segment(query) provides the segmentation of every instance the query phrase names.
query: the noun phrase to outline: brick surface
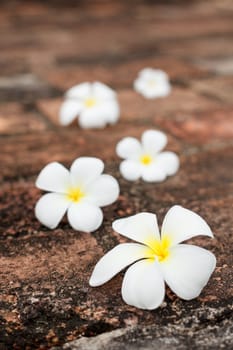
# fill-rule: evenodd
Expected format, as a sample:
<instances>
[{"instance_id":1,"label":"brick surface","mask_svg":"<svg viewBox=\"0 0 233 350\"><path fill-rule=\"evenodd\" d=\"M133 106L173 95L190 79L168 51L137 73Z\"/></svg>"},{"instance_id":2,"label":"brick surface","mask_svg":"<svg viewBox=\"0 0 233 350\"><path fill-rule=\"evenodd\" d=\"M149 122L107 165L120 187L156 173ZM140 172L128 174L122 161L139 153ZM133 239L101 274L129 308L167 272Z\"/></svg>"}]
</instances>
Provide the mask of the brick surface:
<instances>
[{"instance_id":1,"label":"brick surface","mask_svg":"<svg viewBox=\"0 0 233 350\"><path fill-rule=\"evenodd\" d=\"M233 84L233 77L231 76L223 76L225 77L220 77L211 79L211 80L207 79L202 81L197 81L193 82L193 89L204 95L207 95L215 97L215 98L223 101L227 104L231 105L232 104Z\"/></svg>"},{"instance_id":2,"label":"brick surface","mask_svg":"<svg viewBox=\"0 0 233 350\"><path fill-rule=\"evenodd\" d=\"M158 58L156 54L154 57L139 58L133 58L128 60L127 56L122 58L119 62L108 63L105 59L104 64L100 62L97 64L86 64L81 65L76 64L66 65L58 67L37 67L38 73L42 76L44 80L49 82L52 85L65 90L76 84L78 84L84 81L92 81L99 80L116 88L120 88L124 87L131 88L134 80L140 70L146 67L157 68L161 69L167 72L172 81L178 82L181 84L187 82L188 79L193 78L202 78L208 76L208 69L198 68L197 66L181 60L177 60L173 58Z\"/></svg>"},{"instance_id":3,"label":"brick surface","mask_svg":"<svg viewBox=\"0 0 233 350\"><path fill-rule=\"evenodd\" d=\"M0 148L1 152L0 195L0 350L67 349L98 349L118 350L124 348L131 350L144 349L179 350L188 349L232 349L232 341L232 233L233 221L232 217L233 121L232 86L232 1L225 0L169 1L100 1L50 0L46 2L2 0L0 6ZM180 204L198 213L205 218L213 230L216 239L197 237L189 242L209 249L217 256L217 267L207 286L197 299L186 302L179 299L167 287L165 302L155 311L143 311L124 304L120 294L123 272L99 289L89 287L88 280L95 264L104 253L125 239L111 230L111 223L114 219L144 211L156 212L160 225L167 210L174 204ZM41 194L34 184L39 171L49 162L58 161L69 167L74 159L80 156L95 156L104 160L106 172L116 177L120 184L121 191L118 201L104 209L104 220L102 226L91 234L71 230L65 217L56 230L49 230L37 221L34 214L34 206ZM181 165L178 173L161 184L150 184L139 181L131 183L121 177L119 171L120 161L115 152L116 143L124 136L140 137L141 133L148 128L157 128L166 132L168 137L167 150L175 151L180 157ZM117 124L101 130L81 130L76 121L66 128L59 125L58 116L65 90L78 82L100 80L117 90L122 116ZM145 67L161 68L168 73L172 83L172 92L168 97L148 101L132 90L132 84L139 70Z\"/></svg>"},{"instance_id":4,"label":"brick surface","mask_svg":"<svg viewBox=\"0 0 233 350\"><path fill-rule=\"evenodd\" d=\"M12 103L6 103L0 104L0 135L12 135L31 132L38 132L42 131L46 129L46 122L41 118L36 115L36 113L29 110L27 110L27 106L23 106L19 103L14 102Z\"/></svg>"},{"instance_id":5,"label":"brick surface","mask_svg":"<svg viewBox=\"0 0 233 350\"><path fill-rule=\"evenodd\" d=\"M221 101L208 99L204 96L201 96L189 89L174 87L171 94L167 97L154 100L147 100L132 89L124 89L118 90L118 95L121 111L120 117L122 123L127 122L136 122L142 125L152 124L157 122L157 118L163 116L171 115L177 111L182 113L199 112L207 110L213 110L221 106ZM59 112L63 99L58 98L52 99L40 100L37 105L39 110L44 115L50 119L53 124L59 126ZM75 120L74 125L77 124ZM79 130L77 126L77 131Z\"/></svg>"},{"instance_id":6,"label":"brick surface","mask_svg":"<svg viewBox=\"0 0 233 350\"><path fill-rule=\"evenodd\" d=\"M221 109L212 111L195 113L194 110L192 114L179 113L171 118L161 118L156 122L161 126L174 135L188 142L192 142L195 144L206 144L213 141L232 140L233 134L233 113L232 109Z\"/></svg>"}]
</instances>

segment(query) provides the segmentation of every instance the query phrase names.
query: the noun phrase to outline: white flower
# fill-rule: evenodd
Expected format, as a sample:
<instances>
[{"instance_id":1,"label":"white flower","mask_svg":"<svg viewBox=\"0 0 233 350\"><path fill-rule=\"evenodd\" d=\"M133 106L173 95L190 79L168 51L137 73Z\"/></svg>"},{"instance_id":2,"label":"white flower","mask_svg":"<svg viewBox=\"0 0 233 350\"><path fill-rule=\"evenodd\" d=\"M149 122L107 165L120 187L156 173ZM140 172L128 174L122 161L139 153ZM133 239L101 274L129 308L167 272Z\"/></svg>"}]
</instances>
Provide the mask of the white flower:
<instances>
[{"instance_id":1,"label":"white flower","mask_svg":"<svg viewBox=\"0 0 233 350\"><path fill-rule=\"evenodd\" d=\"M165 281L171 290L181 298L186 300L190 300L199 296L203 288L207 283L216 265L216 258L212 253L205 249L193 245L183 244L179 243L198 235L213 237L210 227L207 224L200 216L191 211L176 205L169 210L164 219L160 236L156 215L149 213L142 213L126 218L114 221L112 226L115 231L139 243L124 243L118 245L101 258L95 267L89 282L92 287L101 285L108 281L114 276L127 266L131 265L126 272L123 281L121 290L123 299L127 304L144 309L154 309L160 306L164 299L165 293Z\"/></svg>"},{"instance_id":2,"label":"white flower","mask_svg":"<svg viewBox=\"0 0 233 350\"><path fill-rule=\"evenodd\" d=\"M146 98L151 99L155 98L164 97L170 94L171 88L167 74L164 71L156 69L149 68L145 68L139 72L138 78L134 81L134 88L137 92L141 94Z\"/></svg>"},{"instance_id":3,"label":"white flower","mask_svg":"<svg viewBox=\"0 0 233 350\"><path fill-rule=\"evenodd\" d=\"M147 182L160 182L166 179L167 176L175 175L179 167L179 158L175 153L166 151L167 152L159 152L164 148L167 143L167 136L162 132L154 130L147 130L142 134L141 143L134 137L124 137L116 146L116 152L118 156L125 159L120 165L120 172L124 178L130 181L134 181L142 177L143 180Z\"/></svg>"},{"instance_id":4,"label":"white flower","mask_svg":"<svg viewBox=\"0 0 233 350\"><path fill-rule=\"evenodd\" d=\"M60 123L63 125L69 125L79 114L79 125L83 128L102 128L106 126L106 124L115 124L119 117L120 112L119 105L117 100L116 93L110 88L104 84L99 82L90 83L86 82L75 86L68 90L65 96L66 100L62 105L60 111Z\"/></svg>"},{"instance_id":5,"label":"white flower","mask_svg":"<svg viewBox=\"0 0 233 350\"><path fill-rule=\"evenodd\" d=\"M36 186L43 190L51 192L42 196L37 203L35 209L35 214L38 220L47 227L52 229L56 228L67 210L68 220L73 229L87 232L96 230L101 224L103 220L103 215L101 207L111 204L118 198L119 192L119 185L115 178L109 175L103 174L104 164L100 159L92 157L80 157L73 162L69 171L64 166L57 162L53 162L44 167L40 173L36 181Z\"/></svg>"}]
</instances>

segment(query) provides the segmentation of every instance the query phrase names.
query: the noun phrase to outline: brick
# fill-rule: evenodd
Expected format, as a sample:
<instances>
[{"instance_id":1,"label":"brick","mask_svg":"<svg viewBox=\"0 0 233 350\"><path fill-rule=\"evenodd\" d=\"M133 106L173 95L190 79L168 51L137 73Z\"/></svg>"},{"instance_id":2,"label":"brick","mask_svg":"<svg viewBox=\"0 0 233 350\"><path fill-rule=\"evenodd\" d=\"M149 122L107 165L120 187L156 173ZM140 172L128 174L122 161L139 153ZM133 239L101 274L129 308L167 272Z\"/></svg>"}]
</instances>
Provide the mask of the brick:
<instances>
[{"instance_id":1,"label":"brick","mask_svg":"<svg viewBox=\"0 0 233 350\"><path fill-rule=\"evenodd\" d=\"M98 80L115 88L118 87L131 87L139 71L146 67L158 68L166 71L170 78L175 81L184 82L191 78L202 78L207 76L208 74L204 69L200 69L188 63L179 61L175 59L163 58L156 58L133 59L127 62L108 64L70 65L63 67L52 67L48 68L38 67L38 71L45 81L48 81L53 86L65 90L76 84L82 83L84 81L93 81Z\"/></svg>"},{"instance_id":2,"label":"brick","mask_svg":"<svg viewBox=\"0 0 233 350\"><path fill-rule=\"evenodd\" d=\"M209 112L209 111L197 113L188 114L184 114L180 113L172 118L160 119L156 121L159 125L170 133L183 140L196 144L206 144L210 142L217 141L227 141L233 139L233 130L232 126L233 120L233 109L222 109Z\"/></svg>"},{"instance_id":3,"label":"brick","mask_svg":"<svg viewBox=\"0 0 233 350\"><path fill-rule=\"evenodd\" d=\"M148 123L156 124L157 117L163 116L175 113L177 111L185 113L196 111L212 110L221 104L202 96L200 96L188 89L174 87L170 96L169 97L150 100L146 99L131 89L122 89L118 91L118 97L121 110L121 114L119 123L130 122L139 122L137 123L148 125ZM59 99L40 100L37 104L40 112L52 121L55 125L59 125L58 115L63 100L59 98Z\"/></svg>"},{"instance_id":4,"label":"brick","mask_svg":"<svg viewBox=\"0 0 233 350\"><path fill-rule=\"evenodd\" d=\"M232 57L226 57L228 58L222 57L224 58L214 58L198 60L195 62L197 66L203 69L222 75L232 75L233 73L233 61Z\"/></svg>"},{"instance_id":5,"label":"brick","mask_svg":"<svg viewBox=\"0 0 233 350\"><path fill-rule=\"evenodd\" d=\"M205 79L198 81L194 81L191 85L194 90L204 95L215 97L215 98L223 101L227 104L232 105L233 83L233 77L231 76L224 76L222 77L217 77L209 79Z\"/></svg>"},{"instance_id":6,"label":"brick","mask_svg":"<svg viewBox=\"0 0 233 350\"><path fill-rule=\"evenodd\" d=\"M46 129L46 123L32 112L28 111L19 103L5 103L0 105L0 135L13 135L25 133L30 132L38 132L42 131Z\"/></svg>"},{"instance_id":7,"label":"brick","mask_svg":"<svg viewBox=\"0 0 233 350\"><path fill-rule=\"evenodd\" d=\"M49 0L45 2L2 0L0 7L1 54L0 63L0 138L1 159L0 232L1 237L0 252L0 320L0 349L62 349L107 348L111 350L126 348L152 348L177 350L207 346L215 348L232 348L232 326L231 322L232 298L232 157L232 79L231 75L232 37L232 1L167 1L158 3L140 0L133 2L123 0L81 1ZM124 271L100 288L90 288L88 281L95 264L104 253L125 239L111 229L112 220L142 211L157 212L159 225L167 211L173 204L180 204L198 213L206 219L214 233L215 238L197 237L188 242L211 250L217 256L217 267L209 282L199 297L188 302L180 299L167 287L163 306L152 312L137 309L124 303L120 293ZM69 167L73 160L80 156L97 156L104 160L106 172L118 178L121 191L119 200L104 209L104 220L102 226L90 235L72 230L65 217L56 230L49 230L37 221L34 214L34 205L42 193L33 184L39 172L48 162L58 161ZM157 128L166 132L168 136L167 150L175 151L180 156L181 166L176 175L159 184L127 181L120 176L119 169L120 160L115 153L116 143L124 136L140 137L141 133L148 128ZM120 122L103 130L82 130L75 123L65 128L59 125L57 119L63 92L74 84L84 81L99 79L117 90L121 108ZM173 89L171 95L164 99L146 100L132 90L132 83L139 70L146 66L164 69L171 77ZM73 343L62 345L76 339Z\"/></svg>"},{"instance_id":8,"label":"brick","mask_svg":"<svg viewBox=\"0 0 233 350\"><path fill-rule=\"evenodd\" d=\"M192 61L202 58L214 58L219 57L217 58L231 57L233 53L233 49L231 44L232 40L229 36L219 36L207 37L209 36L201 38L194 38L187 40L180 40L179 42L171 43L168 45L164 43L160 43L160 52L164 55L168 55L177 56L188 59Z\"/></svg>"},{"instance_id":9,"label":"brick","mask_svg":"<svg viewBox=\"0 0 233 350\"><path fill-rule=\"evenodd\" d=\"M138 121L143 123L143 120L149 121L156 124L157 120L157 117L162 117L167 115L171 115L178 111L184 113L192 112L197 111L202 111L216 108L219 104L217 102L209 100L205 97L197 95L197 94L189 89L185 89L179 88L174 87L171 94L167 97L158 99L148 100L139 95L135 92L131 90L124 90L119 94L119 98L122 108L122 120L127 121Z\"/></svg>"},{"instance_id":10,"label":"brick","mask_svg":"<svg viewBox=\"0 0 233 350\"><path fill-rule=\"evenodd\" d=\"M15 75L8 77L4 77L0 78L0 101L13 100L25 100L30 101L36 98L42 97L51 96L53 92L48 85L33 74L22 74L20 75Z\"/></svg>"}]
</instances>

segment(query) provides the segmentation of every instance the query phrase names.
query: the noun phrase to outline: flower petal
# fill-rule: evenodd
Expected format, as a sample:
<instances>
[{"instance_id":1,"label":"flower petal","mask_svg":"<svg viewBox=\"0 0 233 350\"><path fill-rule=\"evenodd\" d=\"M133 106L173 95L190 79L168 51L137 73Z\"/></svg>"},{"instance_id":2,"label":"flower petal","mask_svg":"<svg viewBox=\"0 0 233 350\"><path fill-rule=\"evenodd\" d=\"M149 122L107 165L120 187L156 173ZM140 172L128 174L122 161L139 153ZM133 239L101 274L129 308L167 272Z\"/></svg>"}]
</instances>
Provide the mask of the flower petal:
<instances>
[{"instance_id":1,"label":"flower petal","mask_svg":"<svg viewBox=\"0 0 233 350\"><path fill-rule=\"evenodd\" d=\"M201 235L213 237L213 235L210 228L203 218L202 218L197 214L192 211L177 205L175 205L168 211L163 221L161 233L162 237L165 235L171 239L171 244L174 245L196 236Z\"/></svg>"},{"instance_id":2,"label":"flower petal","mask_svg":"<svg viewBox=\"0 0 233 350\"><path fill-rule=\"evenodd\" d=\"M104 206L111 204L116 201L119 195L119 191L120 191L118 182L115 178L109 175L105 174L103 174L98 177L94 182L89 185L87 191L85 199L94 204L101 207Z\"/></svg>"},{"instance_id":3,"label":"flower petal","mask_svg":"<svg viewBox=\"0 0 233 350\"><path fill-rule=\"evenodd\" d=\"M103 110L101 111L107 123L111 124L115 124L118 120L120 115L120 108L118 103L117 100L114 99L108 100L104 102L101 108Z\"/></svg>"},{"instance_id":4,"label":"flower petal","mask_svg":"<svg viewBox=\"0 0 233 350\"><path fill-rule=\"evenodd\" d=\"M127 159L132 159L134 160L139 159L140 156L142 152L142 148L140 143L136 138L132 137L126 137L117 143L116 150L117 155L122 158Z\"/></svg>"},{"instance_id":5,"label":"flower petal","mask_svg":"<svg viewBox=\"0 0 233 350\"><path fill-rule=\"evenodd\" d=\"M94 269L90 279L89 284L94 287L104 284L112 278L123 269L134 262L138 260L146 257L146 247L140 244L134 243L124 243L118 245L111 250L107 253L99 260Z\"/></svg>"},{"instance_id":6,"label":"flower petal","mask_svg":"<svg viewBox=\"0 0 233 350\"><path fill-rule=\"evenodd\" d=\"M37 203L35 209L35 215L38 220L44 225L49 228L52 229L56 228L59 223L64 215L70 203L66 197L65 195L56 193L49 193L42 196Z\"/></svg>"},{"instance_id":7,"label":"flower petal","mask_svg":"<svg viewBox=\"0 0 233 350\"><path fill-rule=\"evenodd\" d=\"M107 122L105 117L102 113L102 109L98 106L93 106L95 107L84 109L79 118L79 126L85 129L92 128L103 128L106 126Z\"/></svg>"},{"instance_id":8,"label":"flower petal","mask_svg":"<svg viewBox=\"0 0 233 350\"><path fill-rule=\"evenodd\" d=\"M155 214L144 212L134 215L129 217L116 220L112 223L113 230L126 237L136 241L147 245L149 241L150 242L156 240L160 240L159 228L158 227L157 218Z\"/></svg>"},{"instance_id":9,"label":"flower petal","mask_svg":"<svg viewBox=\"0 0 233 350\"><path fill-rule=\"evenodd\" d=\"M183 299L188 300L198 297L202 290L204 288L216 266L216 258L212 253L205 249L196 246L181 244L176 246L171 249L171 256L161 264L161 268L166 282L173 292Z\"/></svg>"},{"instance_id":10,"label":"flower petal","mask_svg":"<svg viewBox=\"0 0 233 350\"><path fill-rule=\"evenodd\" d=\"M84 99L88 97L90 97L92 90L92 84L87 82L85 82L74 86L67 91L65 96L68 98L75 99Z\"/></svg>"},{"instance_id":11,"label":"flower petal","mask_svg":"<svg viewBox=\"0 0 233 350\"><path fill-rule=\"evenodd\" d=\"M165 180L166 178L166 173L163 167L159 166L156 162L149 165L143 166L142 169L142 179L147 182L161 182Z\"/></svg>"},{"instance_id":12,"label":"flower petal","mask_svg":"<svg viewBox=\"0 0 233 350\"><path fill-rule=\"evenodd\" d=\"M138 92L142 94L145 98L150 98L148 99L159 97L163 97L167 96L170 92L171 88L167 74L164 71L156 69L146 68L139 72L138 78L134 81L134 89Z\"/></svg>"},{"instance_id":13,"label":"flower petal","mask_svg":"<svg viewBox=\"0 0 233 350\"><path fill-rule=\"evenodd\" d=\"M102 223L103 219L103 215L102 210L98 207L94 205L89 203L84 203L83 201L80 203L72 203L68 210L68 220L73 229L85 232L90 232L94 231L99 228Z\"/></svg>"},{"instance_id":14,"label":"flower petal","mask_svg":"<svg viewBox=\"0 0 233 350\"><path fill-rule=\"evenodd\" d=\"M165 287L164 280L157 262L152 262L148 259L139 261L134 264L127 270L123 280L122 289L122 296L124 301L128 304L142 309L146 309L151 310L156 308L160 306L164 299L165 291Z\"/></svg>"},{"instance_id":15,"label":"flower petal","mask_svg":"<svg viewBox=\"0 0 233 350\"><path fill-rule=\"evenodd\" d=\"M57 162L52 162L47 165L42 169L37 178L36 182L36 186L41 189L47 191L63 193L67 193L67 190L70 185L70 175L68 170L61 164Z\"/></svg>"},{"instance_id":16,"label":"flower petal","mask_svg":"<svg viewBox=\"0 0 233 350\"><path fill-rule=\"evenodd\" d=\"M153 154L154 155L161 151L166 145L167 143L167 137L163 132L156 130L146 130L142 135L141 140L142 138L142 143L143 149L145 153Z\"/></svg>"},{"instance_id":17,"label":"flower petal","mask_svg":"<svg viewBox=\"0 0 233 350\"><path fill-rule=\"evenodd\" d=\"M104 167L104 165L103 161L97 158L93 157L80 157L75 160L72 164L70 169L71 173L72 180L73 186L82 186L87 187L90 183L91 182L100 176L103 171Z\"/></svg>"},{"instance_id":18,"label":"flower petal","mask_svg":"<svg viewBox=\"0 0 233 350\"><path fill-rule=\"evenodd\" d=\"M66 100L62 105L59 114L59 118L61 125L63 125L65 126L71 123L79 114L82 110L82 103L78 101L72 100Z\"/></svg>"},{"instance_id":19,"label":"flower petal","mask_svg":"<svg viewBox=\"0 0 233 350\"><path fill-rule=\"evenodd\" d=\"M141 170L141 166L139 162L132 160L124 160L120 165L120 172L121 174L126 180L131 181L135 181L139 179L141 175L142 171Z\"/></svg>"},{"instance_id":20,"label":"flower petal","mask_svg":"<svg viewBox=\"0 0 233 350\"><path fill-rule=\"evenodd\" d=\"M178 171L179 167L179 159L177 155L173 152L166 151L159 154L156 159L156 163L157 165L165 170L166 174L170 176L175 174Z\"/></svg>"},{"instance_id":21,"label":"flower petal","mask_svg":"<svg viewBox=\"0 0 233 350\"><path fill-rule=\"evenodd\" d=\"M168 80L168 75L163 71L159 69L147 68L143 68L139 73L140 78L146 79L155 78L161 80Z\"/></svg>"},{"instance_id":22,"label":"flower petal","mask_svg":"<svg viewBox=\"0 0 233 350\"><path fill-rule=\"evenodd\" d=\"M143 96L148 99L151 99L165 97L169 95L171 91L171 87L169 82L166 80L159 79L154 77L149 78L151 79L145 79L140 77L134 81L134 89Z\"/></svg>"},{"instance_id":23,"label":"flower petal","mask_svg":"<svg viewBox=\"0 0 233 350\"><path fill-rule=\"evenodd\" d=\"M116 98L116 93L111 88L104 84L100 82L94 82L92 86L93 91L93 95L96 97L99 97L105 99L112 99Z\"/></svg>"}]
</instances>

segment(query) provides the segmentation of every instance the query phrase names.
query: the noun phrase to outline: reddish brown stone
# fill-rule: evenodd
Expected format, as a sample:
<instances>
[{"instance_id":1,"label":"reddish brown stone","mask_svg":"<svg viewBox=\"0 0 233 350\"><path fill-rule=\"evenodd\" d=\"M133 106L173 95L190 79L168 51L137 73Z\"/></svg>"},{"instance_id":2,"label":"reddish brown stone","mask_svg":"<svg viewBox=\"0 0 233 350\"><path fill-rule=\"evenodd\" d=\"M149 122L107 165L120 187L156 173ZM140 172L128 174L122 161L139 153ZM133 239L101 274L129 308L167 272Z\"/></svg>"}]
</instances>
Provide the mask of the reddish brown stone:
<instances>
[{"instance_id":1,"label":"reddish brown stone","mask_svg":"<svg viewBox=\"0 0 233 350\"><path fill-rule=\"evenodd\" d=\"M46 123L34 113L29 111L25 108L19 103L5 103L0 105L0 134L5 135L12 135L25 133L30 132L40 132L46 129Z\"/></svg>"},{"instance_id":2,"label":"reddish brown stone","mask_svg":"<svg viewBox=\"0 0 233 350\"><path fill-rule=\"evenodd\" d=\"M203 95L210 96L216 99L218 99L230 105L232 105L233 85L233 77L231 76L223 76L225 77L220 77L208 79L206 79L198 81L194 81L192 84L193 89L199 93Z\"/></svg>"},{"instance_id":3,"label":"reddish brown stone","mask_svg":"<svg viewBox=\"0 0 233 350\"><path fill-rule=\"evenodd\" d=\"M184 350L232 348L232 220L232 87L231 66L225 67L232 53L232 7L229 1L136 1L98 1L50 0L45 2L2 0L0 6L1 53L0 64L0 148L1 152L0 231L0 349L9 350L58 348L71 350L100 349L118 350L123 348L139 349ZM161 307L153 311L144 311L124 304L120 291L124 271L100 288L90 288L88 281L95 264L104 253L126 239L112 231L111 224L114 219L131 215L141 211L157 212L160 226L166 211L174 204L180 204L195 211L205 218L212 228L215 238L197 237L189 242L209 249L217 256L217 268L201 294L196 300L182 301L167 288L165 300ZM90 235L72 230L65 217L56 230L49 230L37 221L34 214L35 203L42 194L34 185L37 174L48 163L56 160L68 167L77 156L98 156L105 161L106 171L118 179L121 191L118 201L104 209L104 220L102 226ZM141 133L148 128L156 128L166 131L168 135L167 149L175 151L180 156L181 164L178 173L159 184L126 181L119 174L120 159L115 154L116 143L124 136L140 137ZM117 90L122 116L117 124L102 130L81 130L76 122L65 128L58 124L58 115L64 90L77 83L99 79ZM165 69L172 80L172 94L164 99L147 100L132 90L132 83L140 69L146 66Z\"/></svg>"},{"instance_id":4,"label":"reddish brown stone","mask_svg":"<svg viewBox=\"0 0 233 350\"><path fill-rule=\"evenodd\" d=\"M115 88L125 86L129 88L133 86L133 82L140 70L146 67L158 68L166 71L169 76L172 80L178 80L179 82L183 82L190 78L196 78L205 77L207 74L204 69L200 69L186 62L176 61L175 59L163 58L163 59L155 57L153 58L137 59L133 59L128 62L116 63L112 66L99 64L85 65L74 65L63 67L45 69L38 67L38 71L43 78L55 86L65 90L73 86L73 85L81 83L85 81L101 81Z\"/></svg>"},{"instance_id":5,"label":"reddish brown stone","mask_svg":"<svg viewBox=\"0 0 233 350\"><path fill-rule=\"evenodd\" d=\"M169 115L178 111L182 113L189 113L193 111L197 111L212 110L222 104L202 96L200 96L193 92L187 89L178 88L174 87L171 94L167 97L150 100L146 99L131 89L118 90L118 97L121 110L121 114L119 124L126 122L139 122L141 125L150 123L157 123L157 117ZM59 98L60 99L39 100L38 107L42 114L49 118L55 125L59 125L59 112L63 100Z\"/></svg>"},{"instance_id":6,"label":"reddish brown stone","mask_svg":"<svg viewBox=\"0 0 233 350\"><path fill-rule=\"evenodd\" d=\"M225 36L213 36L211 37L207 37L199 38L193 37L192 40L181 40L178 42L171 42L170 45L164 42L160 44L160 52L164 55L178 56L184 58L191 60L193 63L196 60L200 60L200 58L217 58L215 57L221 58L228 57L228 56L232 57L233 49L231 43L232 40L231 37Z\"/></svg>"},{"instance_id":7,"label":"reddish brown stone","mask_svg":"<svg viewBox=\"0 0 233 350\"><path fill-rule=\"evenodd\" d=\"M233 137L233 110L229 109L223 110L221 110L201 112L202 113L184 114L180 113L172 118L162 119L156 121L164 128L177 137L189 142L196 144L204 144L218 140L223 141L231 140Z\"/></svg>"},{"instance_id":8,"label":"reddish brown stone","mask_svg":"<svg viewBox=\"0 0 233 350\"><path fill-rule=\"evenodd\" d=\"M155 99L149 100L144 98L135 92L131 90L124 90L119 93L119 99L121 104L122 110L122 120L127 121L135 121L143 123L145 121L152 123L156 125L158 117L163 117L168 115L172 116L175 112L179 111L181 113L189 113L195 111L199 111L212 110L218 107L219 103L216 101L211 100L203 96L200 96L188 89L174 87L171 93L168 97L164 98Z\"/></svg>"}]
</instances>

